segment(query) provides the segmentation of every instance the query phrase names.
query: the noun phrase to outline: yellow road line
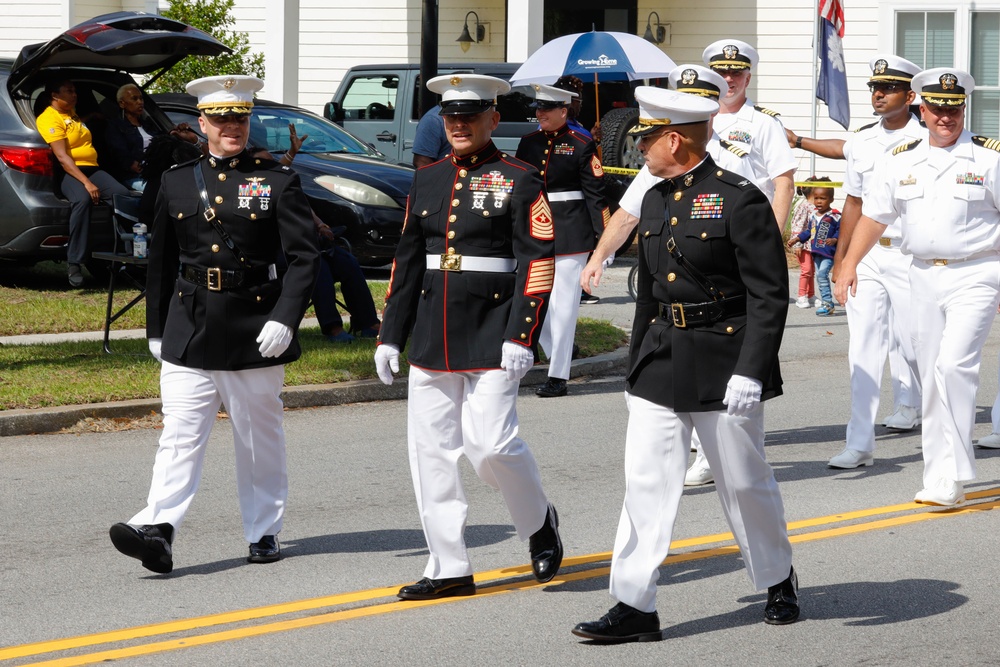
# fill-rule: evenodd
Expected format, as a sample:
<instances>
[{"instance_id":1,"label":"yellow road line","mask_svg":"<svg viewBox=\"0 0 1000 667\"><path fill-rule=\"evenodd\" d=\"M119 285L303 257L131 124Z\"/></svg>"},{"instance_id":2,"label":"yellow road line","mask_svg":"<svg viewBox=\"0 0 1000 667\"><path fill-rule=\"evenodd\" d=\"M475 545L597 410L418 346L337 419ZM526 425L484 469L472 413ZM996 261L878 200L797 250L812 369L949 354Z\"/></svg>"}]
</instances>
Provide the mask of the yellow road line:
<instances>
[{"instance_id":1,"label":"yellow road line","mask_svg":"<svg viewBox=\"0 0 1000 667\"><path fill-rule=\"evenodd\" d=\"M16 658L205 628L213 626L372 600L394 595L399 587L384 587L199 617L0 649L0 660ZM396 601L266 624L66 658L35 664L56 666L85 665L107 660L155 653L261 635L437 604L460 601L464 598L448 598L441 600L400 603ZM989 510L1000 506L1000 500L988 503L923 512L866 523L844 526L789 536L792 543L801 543L909 524L931 519ZM792 530L917 509L926 509L923 504L905 503L831 515L790 523L787 527ZM570 581L594 578L608 574L610 567L600 567L560 575L544 585L533 581L515 582L479 589L476 599L514 590L556 585ZM738 553L737 545L727 546L670 555L663 564L679 563ZM702 546L713 543L733 541L730 532L672 541L671 549ZM476 583L530 574L530 565L492 570L476 575ZM596 554L565 558L563 565L569 567L608 561L612 555L609 551ZM998 495L1000 488L967 493L967 498L971 500Z\"/></svg>"}]
</instances>

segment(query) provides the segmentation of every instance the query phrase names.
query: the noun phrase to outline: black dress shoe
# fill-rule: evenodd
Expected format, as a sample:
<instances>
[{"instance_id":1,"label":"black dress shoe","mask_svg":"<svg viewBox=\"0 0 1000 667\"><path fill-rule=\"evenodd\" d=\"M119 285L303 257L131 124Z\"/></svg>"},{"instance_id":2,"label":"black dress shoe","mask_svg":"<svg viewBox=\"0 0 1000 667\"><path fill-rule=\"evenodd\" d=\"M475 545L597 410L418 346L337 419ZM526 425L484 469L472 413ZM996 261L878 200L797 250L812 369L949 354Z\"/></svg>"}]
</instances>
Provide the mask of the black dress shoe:
<instances>
[{"instance_id":1,"label":"black dress shoe","mask_svg":"<svg viewBox=\"0 0 1000 667\"><path fill-rule=\"evenodd\" d=\"M532 535L529 540L529 548L534 576L540 582L544 583L550 581L557 573L561 564L563 556L563 547L558 531L558 516L554 507L550 502L545 520L541 528Z\"/></svg>"},{"instance_id":2,"label":"black dress shoe","mask_svg":"<svg viewBox=\"0 0 1000 667\"><path fill-rule=\"evenodd\" d=\"M68 264L68 281L71 287L75 288L80 287L84 284L84 278L82 274L80 264Z\"/></svg>"},{"instance_id":3,"label":"black dress shoe","mask_svg":"<svg viewBox=\"0 0 1000 667\"><path fill-rule=\"evenodd\" d=\"M662 635L657 612L642 612L624 603L619 602L597 621L579 623L572 631L573 634L587 639L610 643L661 641Z\"/></svg>"},{"instance_id":4,"label":"black dress shoe","mask_svg":"<svg viewBox=\"0 0 1000 667\"><path fill-rule=\"evenodd\" d=\"M280 558L280 546L275 535L264 535L258 542L250 544L249 551L248 562L255 563L266 563L278 561Z\"/></svg>"},{"instance_id":5,"label":"black dress shoe","mask_svg":"<svg viewBox=\"0 0 1000 667\"><path fill-rule=\"evenodd\" d=\"M143 567L159 574L171 573L172 569L172 549L173 527L169 524L165 523L135 527L124 523L117 523L112 526L109 532L111 540L116 549L127 556L141 560Z\"/></svg>"},{"instance_id":6,"label":"black dress shoe","mask_svg":"<svg viewBox=\"0 0 1000 667\"><path fill-rule=\"evenodd\" d=\"M798 581L793 567L789 577L778 584L768 588L768 597L765 609L765 623L777 625L794 623L799 617L800 611L797 599Z\"/></svg>"},{"instance_id":7,"label":"black dress shoe","mask_svg":"<svg viewBox=\"0 0 1000 667\"><path fill-rule=\"evenodd\" d=\"M549 377L547 382L536 390L536 395L543 397L560 397L567 395L567 381L563 379Z\"/></svg>"},{"instance_id":8,"label":"black dress shoe","mask_svg":"<svg viewBox=\"0 0 1000 667\"><path fill-rule=\"evenodd\" d=\"M400 599L409 600L430 600L449 597L470 596L476 594L476 586L472 575L461 577L437 579L424 578L414 584L402 587L397 594Z\"/></svg>"}]
</instances>

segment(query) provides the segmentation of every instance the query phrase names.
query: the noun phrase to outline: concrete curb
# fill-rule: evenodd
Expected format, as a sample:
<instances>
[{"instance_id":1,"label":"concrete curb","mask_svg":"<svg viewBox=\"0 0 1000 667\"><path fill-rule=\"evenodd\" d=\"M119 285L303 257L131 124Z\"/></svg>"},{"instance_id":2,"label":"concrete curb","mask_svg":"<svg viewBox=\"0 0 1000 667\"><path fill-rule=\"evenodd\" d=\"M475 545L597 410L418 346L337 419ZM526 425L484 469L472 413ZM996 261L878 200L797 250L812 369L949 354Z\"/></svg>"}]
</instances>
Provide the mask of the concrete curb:
<instances>
[{"instance_id":1,"label":"concrete curb","mask_svg":"<svg viewBox=\"0 0 1000 667\"><path fill-rule=\"evenodd\" d=\"M0 411L0 437L49 433L69 427L86 418L139 418L161 410L160 399L142 399L138 400L22 410ZM403 378L398 379L389 387L376 380L363 380L329 384L288 387L283 391L282 396L286 409L339 405L350 403L385 400L396 400L406 398L407 384ZM571 378L608 375L625 372L628 360L628 346L609 353L572 361ZM521 387L541 385L547 378L547 365L538 365L529 371L521 383Z\"/></svg>"}]
</instances>

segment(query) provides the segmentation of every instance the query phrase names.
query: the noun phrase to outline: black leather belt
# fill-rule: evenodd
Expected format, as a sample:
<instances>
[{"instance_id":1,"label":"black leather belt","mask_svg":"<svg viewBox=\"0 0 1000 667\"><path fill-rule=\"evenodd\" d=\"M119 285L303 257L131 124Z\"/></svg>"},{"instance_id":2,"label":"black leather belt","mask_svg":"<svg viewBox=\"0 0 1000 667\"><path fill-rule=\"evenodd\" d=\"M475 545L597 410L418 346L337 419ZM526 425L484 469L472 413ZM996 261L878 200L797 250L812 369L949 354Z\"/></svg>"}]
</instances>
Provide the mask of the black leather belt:
<instances>
[{"instance_id":1,"label":"black leather belt","mask_svg":"<svg viewBox=\"0 0 1000 667\"><path fill-rule=\"evenodd\" d=\"M746 314L746 300L744 295L714 301L695 303L659 303L659 313L660 317L672 323L675 327L686 328L709 325L732 316Z\"/></svg>"},{"instance_id":2,"label":"black leather belt","mask_svg":"<svg viewBox=\"0 0 1000 667\"><path fill-rule=\"evenodd\" d=\"M266 283L271 279L269 275L270 266L259 267L247 270L228 270L215 267L203 267L182 263L181 274L184 279L194 284L206 287L211 291L219 291L250 287Z\"/></svg>"}]
</instances>

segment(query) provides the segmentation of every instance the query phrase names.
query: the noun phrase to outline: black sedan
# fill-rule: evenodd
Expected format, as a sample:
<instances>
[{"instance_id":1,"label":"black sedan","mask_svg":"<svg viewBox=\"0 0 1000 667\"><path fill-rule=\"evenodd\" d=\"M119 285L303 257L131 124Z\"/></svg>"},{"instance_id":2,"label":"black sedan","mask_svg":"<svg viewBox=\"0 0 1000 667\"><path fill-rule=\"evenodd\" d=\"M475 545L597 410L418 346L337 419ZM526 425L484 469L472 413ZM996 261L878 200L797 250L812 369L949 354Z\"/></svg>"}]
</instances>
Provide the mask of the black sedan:
<instances>
[{"instance_id":1,"label":"black sedan","mask_svg":"<svg viewBox=\"0 0 1000 667\"><path fill-rule=\"evenodd\" d=\"M295 158L292 167L301 177L303 188L318 216L333 228L342 227L354 253L362 264L375 266L391 262L402 231L406 202L414 171L411 167L391 163L384 155L338 126L317 115L298 107L256 99L250 122L250 144L257 149L265 149L278 157L290 147L289 126L293 124L299 137L308 136ZM198 129L196 99L191 95L170 93L152 95L154 102L175 123L185 122Z\"/></svg>"}]
</instances>

